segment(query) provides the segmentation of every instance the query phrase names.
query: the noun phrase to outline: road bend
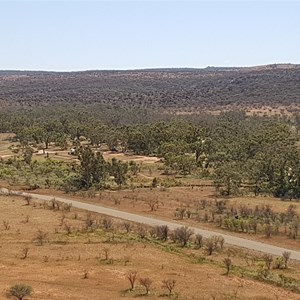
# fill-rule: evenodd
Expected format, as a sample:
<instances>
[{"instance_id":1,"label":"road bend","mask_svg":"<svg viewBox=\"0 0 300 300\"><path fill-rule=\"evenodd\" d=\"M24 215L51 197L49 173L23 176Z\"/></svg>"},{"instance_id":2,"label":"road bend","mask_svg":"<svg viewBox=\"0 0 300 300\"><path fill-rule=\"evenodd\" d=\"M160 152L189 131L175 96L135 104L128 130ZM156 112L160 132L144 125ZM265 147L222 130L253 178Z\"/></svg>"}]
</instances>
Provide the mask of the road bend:
<instances>
[{"instance_id":1,"label":"road bend","mask_svg":"<svg viewBox=\"0 0 300 300\"><path fill-rule=\"evenodd\" d=\"M1 187L0 192L3 194L10 194L20 196L30 196L35 199L47 201L53 200L54 198L58 201L69 204L76 208L101 214L125 220L137 223L151 226L166 225L172 230L183 226L183 225L175 222L167 221L152 217L148 217L114 209L105 207L99 205L95 205L60 197L29 193L18 191L12 191ZM223 236L226 244L273 255L281 256L284 251L287 251L291 253L290 258L296 260L300 261L300 251L293 250L264 243L234 236L210 230L202 229L197 227L189 226L196 234L200 234L206 238L215 235Z\"/></svg>"}]
</instances>

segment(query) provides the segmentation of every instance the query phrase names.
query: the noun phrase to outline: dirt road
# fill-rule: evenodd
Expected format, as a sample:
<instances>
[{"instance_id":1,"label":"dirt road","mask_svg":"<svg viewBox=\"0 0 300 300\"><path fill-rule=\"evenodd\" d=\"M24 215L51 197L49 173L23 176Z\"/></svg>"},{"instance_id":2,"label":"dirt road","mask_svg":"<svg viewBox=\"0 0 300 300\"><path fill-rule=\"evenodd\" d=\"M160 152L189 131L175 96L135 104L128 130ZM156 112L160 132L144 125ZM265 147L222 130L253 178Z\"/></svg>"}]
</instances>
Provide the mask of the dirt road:
<instances>
[{"instance_id":1,"label":"dirt road","mask_svg":"<svg viewBox=\"0 0 300 300\"><path fill-rule=\"evenodd\" d=\"M72 200L70 199L59 197L55 197L56 200L66 203L71 204L73 207L110 216L134 222L148 225L152 226L161 225L167 225L170 229L174 229L182 226L183 225L175 222L171 222L150 217L143 216L105 207L98 205L94 205ZM291 259L300 261L300 251L291 250L264 243L237 237L226 234L221 233L203 229L196 227L190 227L196 234L200 233L204 237L209 237L213 235L220 235L224 237L225 243L231 245L240 247L261 252L279 256L282 255L282 252L287 251L291 252ZM10 191L4 188L0 188L0 193L5 194L9 193L16 195L22 196L29 195L33 198L41 200L49 201L53 199L53 196L49 196L37 194L34 194L16 191Z\"/></svg>"}]
</instances>

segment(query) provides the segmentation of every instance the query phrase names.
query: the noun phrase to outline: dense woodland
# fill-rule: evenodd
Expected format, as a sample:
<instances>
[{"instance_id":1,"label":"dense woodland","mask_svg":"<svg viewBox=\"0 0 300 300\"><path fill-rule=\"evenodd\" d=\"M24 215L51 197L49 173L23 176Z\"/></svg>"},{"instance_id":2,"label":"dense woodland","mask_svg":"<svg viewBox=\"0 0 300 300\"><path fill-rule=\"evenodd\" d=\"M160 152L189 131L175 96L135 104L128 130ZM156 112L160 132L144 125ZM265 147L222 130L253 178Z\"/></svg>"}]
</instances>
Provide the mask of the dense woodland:
<instances>
[{"instance_id":1,"label":"dense woodland","mask_svg":"<svg viewBox=\"0 0 300 300\"><path fill-rule=\"evenodd\" d=\"M270 66L247 68L215 68L211 67L204 69L162 69L127 71L95 71L60 73L50 72L0 71L0 107L48 106L59 105L86 105L92 112L95 105L104 109L148 109L161 111L168 109L168 113L173 112L188 112L213 110L228 107L232 109L249 107L276 106L293 106L299 104L300 86L300 65L268 65Z\"/></svg>"}]
</instances>

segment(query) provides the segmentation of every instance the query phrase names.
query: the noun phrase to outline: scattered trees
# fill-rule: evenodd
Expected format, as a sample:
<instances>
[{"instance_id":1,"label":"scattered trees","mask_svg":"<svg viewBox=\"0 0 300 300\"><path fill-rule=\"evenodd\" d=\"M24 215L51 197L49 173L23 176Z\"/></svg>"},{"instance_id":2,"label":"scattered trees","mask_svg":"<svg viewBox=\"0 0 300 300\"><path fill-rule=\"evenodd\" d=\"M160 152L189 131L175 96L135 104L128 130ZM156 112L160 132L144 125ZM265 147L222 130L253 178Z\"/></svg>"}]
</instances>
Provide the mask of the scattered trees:
<instances>
[{"instance_id":1,"label":"scattered trees","mask_svg":"<svg viewBox=\"0 0 300 300\"><path fill-rule=\"evenodd\" d=\"M80 139L83 134L92 145L105 143L113 150L118 146L138 154L157 155L163 159L166 169L172 172L186 175L193 172L214 180L217 192L225 196L230 196L241 193L270 194L283 199L300 199L300 151L296 145L297 136L291 129L290 122L268 118L248 117L242 112L230 112L215 116L199 117L199 122L194 122L193 118L188 117L184 120L158 121L149 124L142 122L135 126L118 126L116 120L105 125L94 116L87 118L86 113L76 110L61 119L50 118L46 115L43 120L40 114L34 111L26 114L27 121L16 113L16 118L7 118L6 114L1 114L0 125L7 130L15 132L21 144L25 168L30 167L34 170L39 166L39 162L32 161L32 144L43 143L45 149L52 143L63 145L67 139L76 139L78 156L81 166L75 164L66 174L62 185L66 191L77 189L99 188L105 186L108 175L112 176L115 184L120 187L126 184L127 176L135 176L139 169L138 164L130 160L129 164L114 159L110 162L105 162L101 153L85 145L80 145ZM155 177L151 185L156 188L159 180ZM271 157L269 154L275 146L277 151ZM16 167L20 168L20 162L16 162ZM298 117L293 118L297 124ZM46 184L51 185L49 178ZM118 113L118 118L123 114Z\"/></svg>"}]
</instances>

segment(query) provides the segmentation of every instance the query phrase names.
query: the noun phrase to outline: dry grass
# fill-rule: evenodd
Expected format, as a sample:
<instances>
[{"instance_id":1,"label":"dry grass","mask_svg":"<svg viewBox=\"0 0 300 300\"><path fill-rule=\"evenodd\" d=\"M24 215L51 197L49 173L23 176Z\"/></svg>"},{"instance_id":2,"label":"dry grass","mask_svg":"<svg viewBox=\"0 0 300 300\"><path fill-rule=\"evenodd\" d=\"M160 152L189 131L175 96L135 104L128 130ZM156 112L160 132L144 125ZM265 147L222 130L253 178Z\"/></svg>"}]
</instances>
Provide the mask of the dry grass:
<instances>
[{"instance_id":1,"label":"dry grass","mask_svg":"<svg viewBox=\"0 0 300 300\"><path fill-rule=\"evenodd\" d=\"M129 282L124 278L130 270L137 270L140 277L149 277L153 282L150 292L149 298L155 299L166 292L161 288L162 280L170 278L176 280L175 290L179 295L179 299L299 299L299 296L275 287L231 275L227 277L223 275L224 271L222 268L208 264L194 264L184 255L169 253L149 244L132 240L118 243L107 242L107 234L82 233L67 235L61 223L62 213L43 209L36 205L36 207L24 205L24 199L1 196L0 221L9 220L10 230L5 230L2 225L0 232L1 240L0 244L1 254L0 260L1 272L0 276L1 298L4 298L4 290L16 283L23 283L31 285L35 291L32 299L73 299L117 299L121 298L134 299L136 295L143 293L139 286L135 292L125 292L129 287ZM86 213L77 211L78 219L74 219L74 211L65 214L64 222L76 228L81 228ZM42 246L37 246L33 241L38 229L47 232L48 241ZM109 249L109 257L114 263L104 262L104 247ZM22 249L29 247L28 258L21 259ZM84 271L88 272L88 278L83 279Z\"/></svg>"}]
</instances>

